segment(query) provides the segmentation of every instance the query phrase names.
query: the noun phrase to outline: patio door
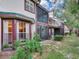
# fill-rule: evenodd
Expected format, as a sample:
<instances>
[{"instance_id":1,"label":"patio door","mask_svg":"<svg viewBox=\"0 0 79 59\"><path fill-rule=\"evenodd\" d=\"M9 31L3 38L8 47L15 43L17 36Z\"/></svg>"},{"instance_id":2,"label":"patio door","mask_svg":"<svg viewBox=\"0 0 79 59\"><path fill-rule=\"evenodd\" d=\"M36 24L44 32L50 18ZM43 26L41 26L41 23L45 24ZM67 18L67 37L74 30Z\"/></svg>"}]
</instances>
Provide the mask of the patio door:
<instances>
[{"instance_id":1,"label":"patio door","mask_svg":"<svg viewBox=\"0 0 79 59\"><path fill-rule=\"evenodd\" d=\"M41 31L40 35L41 33L41 38L45 40L48 39L49 35L48 34L48 28L45 26L41 26L40 31Z\"/></svg>"},{"instance_id":2,"label":"patio door","mask_svg":"<svg viewBox=\"0 0 79 59\"><path fill-rule=\"evenodd\" d=\"M12 45L12 41L13 37L12 32L13 34L12 29L12 20L3 20L3 46L7 45L10 46Z\"/></svg>"},{"instance_id":3,"label":"patio door","mask_svg":"<svg viewBox=\"0 0 79 59\"><path fill-rule=\"evenodd\" d=\"M48 35L49 37L48 32L48 28L45 26L38 26L37 28L37 32L40 36L40 38L46 40L44 39L48 39Z\"/></svg>"}]
</instances>

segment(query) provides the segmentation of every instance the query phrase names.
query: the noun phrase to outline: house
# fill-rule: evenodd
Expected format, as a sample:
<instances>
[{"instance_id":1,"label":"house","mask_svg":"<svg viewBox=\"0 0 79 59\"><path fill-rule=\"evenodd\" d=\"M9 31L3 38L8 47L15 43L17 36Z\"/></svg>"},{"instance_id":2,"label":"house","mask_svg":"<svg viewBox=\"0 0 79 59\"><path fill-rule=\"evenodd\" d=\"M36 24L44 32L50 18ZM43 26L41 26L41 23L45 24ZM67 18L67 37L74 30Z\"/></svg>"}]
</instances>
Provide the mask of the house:
<instances>
[{"instance_id":1,"label":"house","mask_svg":"<svg viewBox=\"0 0 79 59\"><path fill-rule=\"evenodd\" d=\"M70 30L68 26L66 25L64 25L64 34L69 34L70 32Z\"/></svg>"},{"instance_id":2,"label":"house","mask_svg":"<svg viewBox=\"0 0 79 59\"><path fill-rule=\"evenodd\" d=\"M44 37L48 35L48 22L47 24L48 18L48 11L42 7L39 3L40 3L40 0L0 0L0 50L3 50L4 45L8 44L9 46L13 46L14 41L17 40L21 40L21 41L32 38L33 37L35 33L39 33L41 38L44 39L48 38L49 37Z\"/></svg>"},{"instance_id":3,"label":"house","mask_svg":"<svg viewBox=\"0 0 79 59\"><path fill-rule=\"evenodd\" d=\"M48 21L49 29L49 33L50 39L53 35L54 37L54 30L56 23L55 25L55 20L53 20L50 16Z\"/></svg>"},{"instance_id":4,"label":"house","mask_svg":"<svg viewBox=\"0 0 79 59\"><path fill-rule=\"evenodd\" d=\"M58 18L54 16L52 11L50 11L49 14L49 18L48 22L49 28L49 35L50 37L54 35L64 35L64 22L59 19Z\"/></svg>"}]
</instances>

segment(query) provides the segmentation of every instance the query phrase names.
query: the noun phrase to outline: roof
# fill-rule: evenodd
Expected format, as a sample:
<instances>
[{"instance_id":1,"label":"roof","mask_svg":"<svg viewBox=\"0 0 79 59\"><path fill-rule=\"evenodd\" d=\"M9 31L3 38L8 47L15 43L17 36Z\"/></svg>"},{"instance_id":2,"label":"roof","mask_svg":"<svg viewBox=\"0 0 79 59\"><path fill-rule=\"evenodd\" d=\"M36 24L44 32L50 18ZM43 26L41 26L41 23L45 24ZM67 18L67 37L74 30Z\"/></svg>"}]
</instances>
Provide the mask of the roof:
<instances>
[{"instance_id":1,"label":"roof","mask_svg":"<svg viewBox=\"0 0 79 59\"><path fill-rule=\"evenodd\" d=\"M20 19L31 22L32 23L34 23L34 19L26 16L19 13L9 12L0 12L0 17L3 18L13 18Z\"/></svg>"},{"instance_id":2,"label":"roof","mask_svg":"<svg viewBox=\"0 0 79 59\"><path fill-rule=\"evenodd\" d=\"M53 23L50 24L49 22L49 27L56 28L60 28L61 24L59 21L57 21L54 19L50 17L49 16L49 21Z\"/></svg>"},{"instance_id":3,"label":"roof","mask_svg":"<svg viewBox=\"0 0 79 59\"><path fill-rule=\"evenodd\" d=\"M50 12L48 10L41 5L39 4L36 5L45 11L48 12Z\"/></svg>"},{"instance_id":4,"label":"roof","mask_svg":"<svg viewBox=\"0 0 79 59\"><path fill-rule=\"evenodd\" d=\"M32 0L37 3L41 1L42 0Z\"/></svg>"}]
</instances>

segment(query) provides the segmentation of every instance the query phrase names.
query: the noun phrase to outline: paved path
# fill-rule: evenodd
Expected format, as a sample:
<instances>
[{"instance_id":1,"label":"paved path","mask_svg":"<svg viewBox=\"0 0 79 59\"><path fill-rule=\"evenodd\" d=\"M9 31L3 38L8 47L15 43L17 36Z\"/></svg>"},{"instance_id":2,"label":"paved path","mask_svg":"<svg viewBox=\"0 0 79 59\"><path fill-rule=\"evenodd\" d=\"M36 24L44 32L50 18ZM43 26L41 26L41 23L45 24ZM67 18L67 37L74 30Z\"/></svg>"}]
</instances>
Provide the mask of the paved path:
<instances>
[{"instance_id":1,"label":"paved path","mask_svg":"<svg viewBox=\"0 0 79 59\"><path fill-rule=\"evenodd\" d=\"M10 59L12 55L13 53L14 55L14 51L2 51L4 52L0 52L0 59Z\"/></svg>"}]
</instances>

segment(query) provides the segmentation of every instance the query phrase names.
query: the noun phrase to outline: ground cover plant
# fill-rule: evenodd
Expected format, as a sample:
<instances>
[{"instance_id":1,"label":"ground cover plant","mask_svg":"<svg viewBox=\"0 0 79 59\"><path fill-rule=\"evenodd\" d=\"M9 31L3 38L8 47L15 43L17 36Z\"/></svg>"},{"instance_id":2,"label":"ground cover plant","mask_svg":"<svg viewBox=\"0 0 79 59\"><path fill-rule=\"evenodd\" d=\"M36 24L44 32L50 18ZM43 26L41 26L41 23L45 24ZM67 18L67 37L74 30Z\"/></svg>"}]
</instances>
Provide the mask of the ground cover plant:
<instances>
[{"instance_id":1,"label":"ground cover plant","mask_svg":"<svg viewBox=\"0 0 79 59\"><path fill-rule=\"evenodd\" d=\"M55 41L59 41L63 40L63 35L55 35L54 38Z\"/></svg>"},{"instance_id":2,"label":"ground cover plant","mask_svg":"<svg viewBox=\"0 0 79 59\"><path fill-rule=\"evenodd\" d=\"M14 47L16 48L16 52L14 56L11 57L11 59L32 59L32 54L36 52L40 53L41 55L42 51L42 47L40 43L40 38L38 34L35 34L33 38L34 39L28 39L25 41L24 42L18 41L15 42ZM23 46L22 44L23 42Z\"/></svg>"}]
</instances>

